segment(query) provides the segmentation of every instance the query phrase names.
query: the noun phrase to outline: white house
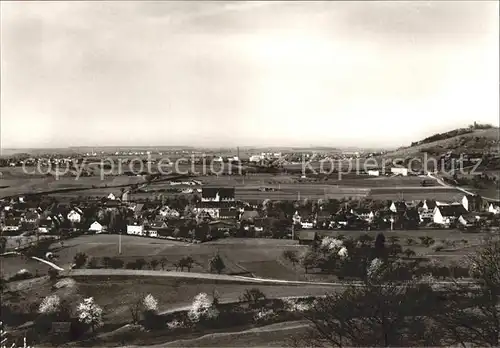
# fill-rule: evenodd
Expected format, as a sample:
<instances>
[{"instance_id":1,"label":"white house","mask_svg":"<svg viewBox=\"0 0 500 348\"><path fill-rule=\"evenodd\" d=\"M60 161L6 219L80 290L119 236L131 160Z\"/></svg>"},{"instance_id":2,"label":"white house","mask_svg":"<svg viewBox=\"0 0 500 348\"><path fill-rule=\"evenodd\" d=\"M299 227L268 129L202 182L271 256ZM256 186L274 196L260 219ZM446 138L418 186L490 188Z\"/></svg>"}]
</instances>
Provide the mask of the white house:
<instances>
[{"instance_id":1,"label":"white house","mask_svg":"<svg viewBox=\"0 0 500 348\"><path fill-rule=\"evenodd\" d=\"M408 168L400 167L392 167L391 169L391 173L395 175L409 176L408 175Z\"/></svg>"},{"instance_id":2,"label":"white house","mask_svg":"<svg viewBox=\"0 0 500 348\"><path fill-rule=\"evenodd\" d=\"M406 202L402 201L394 201L391 203L391 207L390 205L389 210L395 213L399 212L403 212L407 210L408 207Z\"/></svg>"},{"instance_id":3,"label":"white house","mask_svg":"<svg viewBox=\"0 0 500 348\"><path fill-rule=\"evenodd\" d=\"M179 218L180 214L178 211L167 206L163 206L159 211L159 215L163 217L164 218Z\"/></svg>"},{"instance_id":4,"label":"white house","mask_svg":"<svg viewBox=\"0 0 500 348\"><path fill-rule=\"evenodd\" d=\"M96 221L92 223L89 228L89 232L93 232L97 234L104 232L102 231L104 230L102 225L97 221Z\"/></svg>"},{"instance_id":5,"label":"white house","mask_svg":"<svg viewBox=\"0 0 500 348\"><path fill-rule=\"evenodd\" d=\"M380 174L381 173L377 170L368 170L368 175L373 176L379 176Z\"/></svg>"},{"instance_id":6,"label":"white house","mask_svg":"<svg viewBox=\"0 0 500 348\"><path fill-rule=\"evenodd\" d=\"M500 214L500 204L498 203L490 203L488 210L488 212L495 214Z\"/></svg>"},{"instance_id":7,"label":"white house","mask_svg":"<svg viewBox=\"0 0 500 348\"><path fill-rule=\"evenodd\" d=\"M466 210L469 211L480 211L481 209L482 204L482 200L480 196L476 195L464 195L461 201L461 203Z\"/></svg>"},{"instance_id":8,"label":"white house","mask_svg":"<svg viewBox=\"0 0 500 348\"><path fill-rule=\"evenodd\" d=\"M73 223L80 223L81 221L82 216L80 212L79 212L75 209L74 209L70 211L67 216L67 219Z\"/></svg>"},{"instance_id":9,"label":"white house","mask_svg":"<svg viewBox=\"0 0 500 348\"><path fill-rule=\"evenodd\" d=\"M300 223L302 228L305 229L312 229L314 225L313 222L302 222Z\"/></svg>"},{"instance_id":10,"label":"white house","mask_svg":"<svg viewBox=\"0 0 500 348\"><path fill-rule=\"evenodd\" d=\"M116 200L116 196L112 193L111 193L106 197L110 200Z\"/></svg>"},{"instance_id":11,"label":"white house","mask_svg":"<svg viewBox=\"0 0 500 348\"><path fill-rule=\"evenodd\" d=\"M375 215L374 212L368 209L351 209L351 214L353 214L357 216L361 219L366 221L369 222L373 220Z\"/></svg>"},{"instance_id":12,"label":"white house","mask_svg":"<svg viewBox=\"0 0 500 348\"><path fill-rule=\"evenodd\" d=\"M293 216L293 223L296 224L301 223L301 217L299 213L298 212L297 210Z\"/></svg>"},{"instance_id":13,"label":"white house","mask_svg":"<svg viewBox=\"0 0 500 348\"><path fill-rule=\"evenodd\" d=\"M249 161L252 162L260 162L262 160L263 156L259 155L252 155L251 157L250 155Z\"/></svg>"},{"instance_id":14,"label":"white house","mask_svg":"<svg viewBox=\"0 0 500 348\"><path fill-rule=\"evenodd\" d=\"M141 236L145 235L144 232L144 226L142 225L127 225L127 234L133 235L137 235Z\"/></svg>"}]
</instances>

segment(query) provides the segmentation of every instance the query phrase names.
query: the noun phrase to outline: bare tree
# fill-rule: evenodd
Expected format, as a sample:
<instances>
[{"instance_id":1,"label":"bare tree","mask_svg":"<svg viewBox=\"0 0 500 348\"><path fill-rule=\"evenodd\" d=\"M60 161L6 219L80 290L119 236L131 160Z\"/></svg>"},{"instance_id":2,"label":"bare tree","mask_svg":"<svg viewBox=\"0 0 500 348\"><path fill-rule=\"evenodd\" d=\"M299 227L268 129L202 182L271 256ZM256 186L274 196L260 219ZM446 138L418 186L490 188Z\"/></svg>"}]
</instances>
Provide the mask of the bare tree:
<instances>
[{"instance_id":1,"label":"bare tree","mask_svg":"<svg viewBox=\"0 0 500 348\"><path fill-rule=\"evenodd\" d=\"M464 347L468 345L499 347L500 343L500 239L490 241L478 251L470 257L470 273L473 280L469 283L456 283L450 288L446 303L437 315L437 320L442 327L450 344L460 344Z\"/></svg>"}]
</instances>

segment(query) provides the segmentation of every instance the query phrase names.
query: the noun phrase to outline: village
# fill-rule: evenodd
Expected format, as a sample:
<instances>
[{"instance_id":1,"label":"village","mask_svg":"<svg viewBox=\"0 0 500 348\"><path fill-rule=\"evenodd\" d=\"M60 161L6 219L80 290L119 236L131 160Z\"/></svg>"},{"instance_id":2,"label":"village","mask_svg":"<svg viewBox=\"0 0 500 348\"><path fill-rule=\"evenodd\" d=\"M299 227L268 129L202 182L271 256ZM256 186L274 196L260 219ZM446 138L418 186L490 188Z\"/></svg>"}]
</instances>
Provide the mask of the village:
<instances>
[{"instance_id":1,"label":"village","mask_svg":"<svg viewBox=\"0 0 500 348\"><path fill-rule=\"evenodd\" d=\"M273 201L266 199L258 204L235 200L235 187L199 187L196 182L192 182L195 188L188 197L158 197L154 200L131 200L127 191L112 193L98 200L93 199L60 203L54 197L33 196L21 196L15 199L2 200L0 220L3 236L63 235L70 236L82 234L124 234L155 238L175 238L202 241L225 237L248 237L287 238L306 242L313 234L300 232L310 230L325 234L329 230L386 230L441 229L457 228L470 232L499 225L500 205L496 202L490 202L477 195L464 194L459 201L438 201L431 198L419 201L380 201L367 198L355 199L328 199L293 201Z\"/></svg>"}]
</instances>

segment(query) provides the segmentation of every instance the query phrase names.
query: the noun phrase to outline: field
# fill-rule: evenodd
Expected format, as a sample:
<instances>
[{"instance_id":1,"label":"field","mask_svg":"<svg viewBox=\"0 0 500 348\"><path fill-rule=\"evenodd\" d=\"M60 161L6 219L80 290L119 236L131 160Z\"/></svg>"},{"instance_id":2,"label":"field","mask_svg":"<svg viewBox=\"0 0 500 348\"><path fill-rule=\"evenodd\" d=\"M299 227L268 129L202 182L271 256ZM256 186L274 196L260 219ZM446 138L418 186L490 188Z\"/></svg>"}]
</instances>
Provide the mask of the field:
<instances>
[{"instance_id":1,"label":"field","mask_svg":"<svg viewBox=\"0 0 500 348\"><path fill-rule=\"evenodd\" d=\"M320 199L318 198L370 197L376 199L400 199L403 194L407 200L433 198L445 200L453 199L459 191L454 189L439 187L435 181L426 180L432 186L423 188L420 186L423 178L414 176L404 177L385 176L373 177L361 173L351 172L317 177L300 178L300 173L294 174L249 174L245 176L237 175L204 175L191 178L201 181L205 185L232 187L236 187L236 199L246 201L260 201L265 199L282 200L294 200L299 198ZM110 193L119 194L122 187L134 184L145 184L145 179L141 176L134 176L116 175L106 176L101 180L100 176L86 177L63 177L57 178L40 175L28 175L19 167L2 169L0 180L0 198L25 193L37 193L46 192L51 195L63 199L70 199L77 196L94 197L102 197ZM171 186L168 181L163 180L156 182L152 182L143 187L147 192L134 193L134 198L139 199L151 198L153 193L181 194L167 191L172 188L181 189L188 187L184 185ZM202 172L201 166L190 168ZM186 172L191 166L186 164ZM260 191L266 187L269 191ZM234 173L238 172L235 168Z\"/></svg>"},{"instance_id":2,"label":"field","mask_svg":"<svg viewBox=\"0 0 500 348\"><path fill-rule=\"evenodd\" d=\"M223 259L226 267L222 274L242 275L285 280L332 281L336 279L334 276L318 274L305 274L303 269L299 266L294 266L284 259L282 255L284 250L296 250L301 254L307 250L306 246L301 245L295 240L229 238L200 244L194 244L142 237L122 236L122 254L118 255L118 235L96 235L92 236L82 236L66 241L62 249L58 243L53 244L53 249L59 256L58 265L66 269L72 264L75 253L82 252L87 254L89 258L118 257L127 262L134 261L139 258L143 258L147 261L164 258L167 260L165 270L175 270L174 264L184 256L191 256L195 262L192 272L206 273L210 271L209 260L218 252ZM458 260L470 252L473 247L481 243L487 234L482 233L463 233L458 230L422 230L411 231L385 231L386 238L393 236L398 237L403 248L411 248L417 253L423 255L431 255L444 261ZM407 239L411 238L418 242L419 236L429 236L434 238L438 244L442 240L455 241L456 245L455 249L436 252L432 249L419 245L407 245ZM317 231L321 236L335 236L340 235L356 237L367 231ZM374 237L378 232L374 231L368 233Z\"/></svg>"},{"instance_id":3,"label":"field","mask_svg":"<svg viewBox=\"0 0 500 348\"><path fill-rule=\"evenodd\" d=\"M48 274L49 266L43 263L33 260L32 259L14 255L10 256L2 256L0 259L0 269L2 274L5 279L7 279L15 274L22 269L25 269L29 271L34 275L38 275L43 276Z\"/></svg>"},{"instance_id":4,"label":"field","mask_svg":"<svg viewBox=\"0 0 500 348\"><path fill-rule=\"evenodd\" d=\"M230 239L200 244L195 244L151 238L130 236L122 236L122 254L118 255L118 235L95 235L91 236L83 236L65 241L62 249L59 243L55 243L52 248L60 256L57 264L64 268L68 268L73 261L74 255L80 251L91 257L99 258L106 257L118 257L127 262L142 258L146 260L166 258L168 263L166 269L175 270L173 264L185 256L191 256L195 262L192 272L209 272L209 260L218 252L224 260L226 268L222 273L229 274L254 274L262 277L278 275L283 279L296 280L295 272L281 265L278 261L283 251L287 249L306 248L298 245L296 241L286 240L258 239ZM278 271L270 274L267 267L261 267L264 263Z\"/></svg>"},{"instance_id":5,"label":"field","mask_svg":"<svg viewBox=\"0 0 500 348\"><path fill-rule=\"evenodd\" d=\"M99 192L109 192L120 193L120 186L144 183L145 181L143 177L133 176L108 176L101 180L100 176L86 177L61 177L57 179L54 177L33 177L20 174L13 176L0 176L0 198L5 197L22 194L47 192L61 190L69 190L65 193L74 197L79 195L86 190L90 190L94 187L101 187L98 189L93 189ZM110 187L115 186L115 188Z\"/></svg>"}]
</instances>

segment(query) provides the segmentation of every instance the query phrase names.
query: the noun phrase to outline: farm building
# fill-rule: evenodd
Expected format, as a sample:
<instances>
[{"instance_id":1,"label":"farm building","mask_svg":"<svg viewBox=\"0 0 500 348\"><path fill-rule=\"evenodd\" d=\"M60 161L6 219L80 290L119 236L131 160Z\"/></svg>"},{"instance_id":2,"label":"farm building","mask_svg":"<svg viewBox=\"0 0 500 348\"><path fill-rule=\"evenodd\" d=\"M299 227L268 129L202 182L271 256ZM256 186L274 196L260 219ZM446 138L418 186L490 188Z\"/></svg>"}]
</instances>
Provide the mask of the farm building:
<instances>
[{"instance_id":1,"label":"farm building","mask_svg":"<svg viewBox=\"0 0 500 348\"><path fill-rule=\"evenodd\" d=\"M469 213L470 214L463 214L459 217L458 221L462 226L470 228L476 226L476 225L478 221L477 217L473 214Z\"/></svg>"},{"instance_id":2,"label":"farm building","mask_svg":"<svg viewBox=\"0 0 500 348\"><path fill-rule=\"evenodd\" d=\"M453 223L463 214L467 214L467 210L460 204L454 204L456 205L437 206L434 211L433 222L437 224L446 225Z\"/></svg>"},{"instance_id":3,"label":"farm building","mask_svg":"<svg viewBox=\"0 0 500 348\"><path fill-rule=\"evenodd\" d=\"M202 187L202 202L230 202L235 201L235 188L213 187Z\"/></svg>"},{"instance_id":4,"label":"farm building","mask_svg":"<svg viewBox=\"0 0 500 348\"><path fill-rule=\"evenodd\" d=\"M461 202L464 208L468 211L481 211L483 203L482 198L478 195L464 195Z\"/></svg>"},{"instance_id":5,"label":"farm building","mask_svg":"<svg viewBox=\"0 0 500 348\"><path fill-rule=\"evenodd\" d=\"M408 175L408 168L400 167L392 167L391 169L391 173L395 175L409 176Z\"/></svg>"},{"instance_id":6,"label":"farm building","mask_svg":"<svg viewBox=\"0 0 500 348\"><path fill-rule=\"evenodd\" d=\"M98 234L103 232L103 226L97 221L96 221L92 223L89 228L89 232L92 232Z\"/></svg>"}]
</instances>

